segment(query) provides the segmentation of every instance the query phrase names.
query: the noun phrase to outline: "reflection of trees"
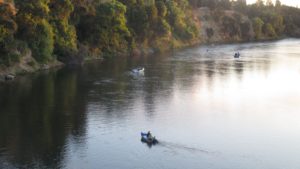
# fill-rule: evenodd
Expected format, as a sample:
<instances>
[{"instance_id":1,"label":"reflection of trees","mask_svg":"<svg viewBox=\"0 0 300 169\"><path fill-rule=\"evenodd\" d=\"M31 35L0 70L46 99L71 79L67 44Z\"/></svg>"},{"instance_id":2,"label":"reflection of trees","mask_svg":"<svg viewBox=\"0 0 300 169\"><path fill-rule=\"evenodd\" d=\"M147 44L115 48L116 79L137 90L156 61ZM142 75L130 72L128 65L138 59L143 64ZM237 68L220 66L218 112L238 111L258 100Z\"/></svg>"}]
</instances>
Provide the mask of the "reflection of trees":
<instances>
[{"instance_id":1,"label":"reflection of trees","mask_svg":"<svg viewBox=\"0 0 300 169\"><path fill-rule=\"evenodd\" d=\"M34 165L38 164L42 168L59 168L60 164L63 159L63 154L66 141L69 136L81 137L85 136L85 111L84 90L80 90L77 81L77 74L73 72L58 71L45 76L36 76L32 81L28 80L24 82L20 81L12 85L1 87L0 93L6 93L1 95L0 102L1 109L0 110L0 147L7 147L9 160L14 164L21 165Z\"/></svg>"},{"instance_id":2,"label":"reflection of trees","mask_svg":"<svg viewBox=\"0 0 300 169\"><path fill-rule=\"evenodd\" d=\"M109 118L114 117L121 118L127 115L123 110L134 106L136 102L142 102L149 116L153 116L155 102L155 98L162 95L169 98L172 91L169 90L173 84L174 76L170 65L158 64L162 62L162 57L146 57L144 58L135 58L119 59L113 62L108 61L100 64L100 71L98 64L98 69L91 70L89 66L89 75L93 75L93 77L89 77L96 80L96 84L92 89L90 100L94 104L102 107L106 116ZM146 71L144 76L130 74L129 69L139 66L146 66ZM111 113L117 113L117 115Z\"/></svg>"}]
</instances>

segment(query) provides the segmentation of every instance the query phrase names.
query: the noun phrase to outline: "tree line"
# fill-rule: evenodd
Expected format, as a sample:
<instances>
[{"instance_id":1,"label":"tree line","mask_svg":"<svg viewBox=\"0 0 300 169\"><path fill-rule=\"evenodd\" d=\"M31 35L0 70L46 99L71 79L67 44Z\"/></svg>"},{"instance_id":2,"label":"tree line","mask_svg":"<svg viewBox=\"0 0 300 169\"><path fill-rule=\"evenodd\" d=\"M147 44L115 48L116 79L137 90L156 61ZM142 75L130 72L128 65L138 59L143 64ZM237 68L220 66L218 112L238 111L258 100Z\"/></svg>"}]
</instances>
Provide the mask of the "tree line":
<instances>
[{"instance_id":1,"label":"tree line","mask_svg":"<svg viewBox=\"0 0 300 169\"><path fill-rule=\"evenodd\" d=\"M256 39L261 39L282 37L283 36L300 37L300 9L293 7L283 5L280 0L276 0L274 4L272 0L257 0L254 4L248 5L247 4L246 0L188 0L192 6L197 8L202 7L208 7L213 10L217 11L228 10L233 10L241 14L249 17L252 21L251 25L254 30ZM234 24L239 22L239 17L235 17L235 21L230 22L232 26L230 30L234 30Z\"/></svg>"},{"instance_id":2,"label":"tree line","mask_svg":"<svg viewBox=\"0 0 300 169\"><path fill-rule=\"evenodd\" d=\"M188 40L196 38L198 30L190 18L188 12L189 5L188 1L177 0L173 1L161 0L95 0L91 1L81 0L22 0L6 1L0 0L0 63L8 65L17 62L24 53L30 51L32 55L38 63L46 63L57 59L64 62L76 59L82 59L81 51L89 51L82 55L92 54L97 55L109 56L117 54L126 53L136 48L136 44L145 44L150 45L155 41L161 41L172 36L180 40Z\"/></svg>"},{"instance_id":3,"label":"tree line","mask_svg":"<svg viewBox=\"0 0 300 169\"><path fill-rule=\"evenodd\" d=\"M57 60L68 63L73 60L82 60L86 57L95 55L107 57L115 55L126 54L130 53L141 46L147 46L152 47L157 50L161 50L164 44L176 45L179 41L183 43L192 41L199 38L199 27L193 18L193 9L201 7L207 7L215 11L230 10L234 10L244 15L249 16L252 20L252 26L255 32L257 40L263 37L279 37L284 35L295 36L300 36L300 10L297 8L284 6L277 0L275 5L271 0L264 1L258 0L254 5L247 5L245 0L239 0L235 1L227 0L0 0L0 65L10 65L20 61L20 58L29 53L40 64ZM228 32L231 28L231 22L228 22Z\"/></svg>"}]
</instances>

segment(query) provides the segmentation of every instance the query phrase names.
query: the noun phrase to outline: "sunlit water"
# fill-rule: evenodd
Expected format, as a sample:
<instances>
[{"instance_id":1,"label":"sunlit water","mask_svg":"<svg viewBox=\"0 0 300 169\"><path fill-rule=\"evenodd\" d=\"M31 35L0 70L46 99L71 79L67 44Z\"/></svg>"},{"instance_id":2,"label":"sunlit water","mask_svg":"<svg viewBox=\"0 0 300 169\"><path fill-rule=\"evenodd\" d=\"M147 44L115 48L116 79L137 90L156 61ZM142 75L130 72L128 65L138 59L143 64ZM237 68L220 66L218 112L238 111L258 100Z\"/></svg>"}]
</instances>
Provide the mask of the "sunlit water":
<instances>
[{"instance_id":1,"label":"sunlit water","mask_svg":"<svg viewBox=\"0 0 300 169\"><path fill-rule=\"evenodd\" d=\"M0 168L22 168L113 169L202 169L300 169L300 40L289 39L276 42L205 46L184 50L173 54L141 58L120 58L113 61L89 63L82 67L65 68L57 71L43 72L18 78L16 81L0 85ZM160 144L150 147L140 142L140 132L150 130L159 139ZM128 71L137 66L145 67L145 74L133 74ZM239 51L242 57L238 59L233 58L234 51Z\"/></svg>"}]
</instances>

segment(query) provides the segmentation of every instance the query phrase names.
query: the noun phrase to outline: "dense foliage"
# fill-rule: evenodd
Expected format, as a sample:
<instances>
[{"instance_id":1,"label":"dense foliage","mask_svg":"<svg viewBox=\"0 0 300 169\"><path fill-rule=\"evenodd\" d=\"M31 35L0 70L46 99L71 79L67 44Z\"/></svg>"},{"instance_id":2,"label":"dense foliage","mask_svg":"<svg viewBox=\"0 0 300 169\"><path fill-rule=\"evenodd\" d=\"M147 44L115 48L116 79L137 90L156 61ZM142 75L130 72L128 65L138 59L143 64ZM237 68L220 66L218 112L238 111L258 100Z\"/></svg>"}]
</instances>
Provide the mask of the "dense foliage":
<instances>
[{"instance_id":1,"label":"dense foliage","mask_svg":"<svg viewBox=\"0 0 300 169\"><path fill-rule=\"evenodd\" d=\"M0 65L10 65L20 60L20 58L30 52L34 59L40 63L47 63L55 60L59 60L65 62L79 58L89 57L89 55L110 56L124 54L128 54L136 49L150 47L156 50L161 50L166 46L172 46L177 43L185 43L200 40L199 34L200 24L195 21L192 10L202 7L208 7L216 14L216 18L223 24L222 31L227 32L228 36L235 36L247 39L250 30L253 30L256 39L276 38L284 35L293 36L300 36L300 10L297 8L284 6L277 0L274 5L271 0L264 1L258 0L254 5L247 5L245 0L238 0L234 1L228 0L88 0L0 0ZM237 13L233 16L226 16L221 13L226 10L233 10ZM214 32L212 29L207 29L208 36L212 36ZM241 16L248 16L250 21L245 22Z\"/></svg>"},{"instance_id":2,"label":"dense foliage","mask_svg":"<svg viewBox=\"0 0 300 169\"><path fill-rule=\"evenodd\" d=\"M208 7L217 11L224 10L231 10L236 11L243 15L248 16L252 21L253 28L255 33L255 38L258 39L276 38L284 35L293 36L299 37L300 33L300 9L292 7L285 6L281 4L280 0L276 0L275 5L272 0L257 0L255 4L247 5L246 0L237 0L233 1L229 0L190 0L188 1L196 7ZM231 31L236 32L234 29L234 24L238 24L239 21L235 19L230 25L232 25Z\"/></svg>"}]
</instances>

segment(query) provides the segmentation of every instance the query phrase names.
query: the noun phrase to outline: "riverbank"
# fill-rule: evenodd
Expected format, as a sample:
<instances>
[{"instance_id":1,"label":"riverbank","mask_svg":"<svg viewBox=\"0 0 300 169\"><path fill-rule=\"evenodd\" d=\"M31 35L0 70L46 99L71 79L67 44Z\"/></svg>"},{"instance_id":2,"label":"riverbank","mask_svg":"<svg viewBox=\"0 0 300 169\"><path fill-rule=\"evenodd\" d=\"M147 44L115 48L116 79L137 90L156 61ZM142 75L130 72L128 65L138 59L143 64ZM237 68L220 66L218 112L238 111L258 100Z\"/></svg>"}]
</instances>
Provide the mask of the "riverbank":
<instances>
[{"instance_id":1,"label":"riverbank","mask_svg":"<svg viewBox=\"0 0 300 169\"><path fill-rule=\"evenodd\" d=\"M46 64L40 64L35 61L30 55L27 55L21 59L19 63L16 63L9 67L5 66L0 66L0 82L3 82L13 80L19 76L32 73L66 66L68 64L55 60ZM269 39L265 39L246 41L216 41L212 42L208 41L200 41L200 40L187 43L182 43L178 42L174 45L170 45L169 44L167 48L163 48L158 50L154 48L146 48L140 47L142 48L137 49L132 53L128 53L123 57L130 57L135 56L133 57L149 56L157 54L180 51L187 48L199 46L204 45L229 44L244 43L249 43L254 42L252 43L265 42L276 41L290 38L288 37L281 37L279 38ZM70 64L77 65L91 62L97 60L104 60L104 57L91 56L84 59L81 63L77 62L70 63ZM6 79L7 76L13 76L13 79L10 78Z\"/></svg>"},{"instance_id":2,"label":"riverbank","mask_svg":"<svg viewBox=\"0 0 300 169\"><path fill-rule=\"evenodd\" d=\"M201 7L189 11L188 16L190 16L192 28L195 28L194 33L189 35L193 36L187 39L178 37L175 32L170 30L160 37L146 38L142 40L137 38L132 42L128 40L127 46L123 44L116 50L105 50L103 51L99 48L92 45L84 44L77 42L77 52L67 50L66 48L65 56L57 56L53 53L50 60L42 63L37 61L38 56L32 56L32 50L28 49L23 54L17 47L12 53L18 53L19 57L19 61L9 61L9 66L0 65L0 80L4 81L6 76L10 75L13 76L18 76L23 74L30 73L55 67L62 66L66 64L82 64L88 60L101 59L106 59L112 57L124 56L125 57L133 56L140 57L138 56L153 55L158 53L162 53L200 45L215 44L226 44L252 42L271 41L285 38L282 36L271 36L268 34L261 34L258 36L252 19L242 13L232 10L212 10L207 7ZM148 33L152 32L150 29Z\"/></svg>"},{"instance_id":3,"label":"riverbank","mask_svg":"<svg viewBox=\"0 0 300 169\"><path fill-rule=\"evenodd\" d=\"M0 82L10 81L13 80L19 76L26 74L42 71L59 67L63 67L65 64L56 60L51 62L49 62L46 64L39 64L33 61L31 57L26 57L23 59L18 63L15 63L12 65L8 67L6 66L0 66ZM25 60L28 59L27 61Z\"/></svg>"},{"instance_id":4,"label":"riverbank","mask_svg":"<svg viewBox=\"0 0 300 169\"><path fill-rule=\"evenodd\" d=\"M39 64L35 62L31 59L33 58L28 56L18 63L13 64L13 65L8 67L6 66L0 66L0 82L3 82L13 80L19 76L36 72L41 71L43 71L60 67L63 67L67 65L66 63L60 62L56 60L52 62L50 62L46 64ZM176 46L169 46L169 48L165 48L162 50L157 50L153 48L141 48L130 55L129 53L125 56L123 57L129 57L133 56L137 57L144 56L149 56L161 53L167 53L173 51L179 51L187 48L199 46L203 45L222 44L248 43L251 42L265 42L281 40L285 39L286 37L285 38L271 39L256 40L250 41L222 41L211 43L213 42L204 42L196 41L192 43L183 44L177 43ZM104 60L103 56L101 57L90 57L83 60L81 64L88 63L97 60ZM73 63L71 64L75 65L80 63L75 62L77 63ZM5 78L11 76L15 77L13 78Z\"/></svg>"}]
</instances>

